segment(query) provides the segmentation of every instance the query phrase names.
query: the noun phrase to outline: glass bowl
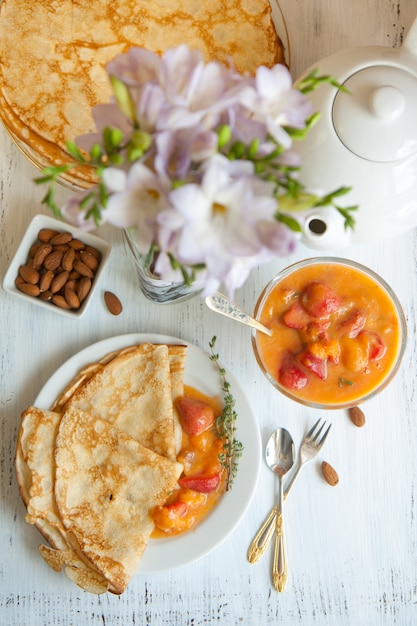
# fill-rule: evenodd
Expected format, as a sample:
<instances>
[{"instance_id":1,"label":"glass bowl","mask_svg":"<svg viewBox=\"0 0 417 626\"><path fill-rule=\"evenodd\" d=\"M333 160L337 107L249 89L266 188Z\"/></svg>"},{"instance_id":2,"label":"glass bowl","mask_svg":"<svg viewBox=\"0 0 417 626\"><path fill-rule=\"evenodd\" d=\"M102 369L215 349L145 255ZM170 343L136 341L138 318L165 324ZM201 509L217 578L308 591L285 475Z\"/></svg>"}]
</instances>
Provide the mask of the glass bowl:
<instances>
[{"instance_id":1,"label":"glass bowl","mask_svg":"<svg viewBox=\"0 0 417 626\"><path fill-rule=\"evenodd\" d=\"M401 304L390 286L372 270L351 260L329 257L316 257L297 262L278 273L259 295L254 314L256 319L273 331L271 337L256 330L252 331L252 345L256 359L263 373L274 387L289 398L310 407L322 409L338 409L351 407L370 399L386 387L398 371L406 347L407 327Z\"/></svg>"}]
</instances>

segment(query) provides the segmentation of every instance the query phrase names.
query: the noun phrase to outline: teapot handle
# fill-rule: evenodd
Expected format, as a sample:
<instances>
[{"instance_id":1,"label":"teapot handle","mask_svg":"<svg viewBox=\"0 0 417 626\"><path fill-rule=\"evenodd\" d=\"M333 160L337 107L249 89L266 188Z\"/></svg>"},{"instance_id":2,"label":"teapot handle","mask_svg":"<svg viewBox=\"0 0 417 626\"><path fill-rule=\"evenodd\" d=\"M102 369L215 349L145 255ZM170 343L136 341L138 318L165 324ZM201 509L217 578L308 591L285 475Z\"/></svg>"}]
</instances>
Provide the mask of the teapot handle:
<instances>
[{"instance_id":1,"label":"teapot handle","mask_svg":"<svg viewBox=\"0 0 417 626\"><path fill-rule=\"evenodd\" d=\"M412 53L412 54L417 56L417 17L412 24L410 28L406 37L403 42L402 47Z\"/></svg>"}]
</instances>

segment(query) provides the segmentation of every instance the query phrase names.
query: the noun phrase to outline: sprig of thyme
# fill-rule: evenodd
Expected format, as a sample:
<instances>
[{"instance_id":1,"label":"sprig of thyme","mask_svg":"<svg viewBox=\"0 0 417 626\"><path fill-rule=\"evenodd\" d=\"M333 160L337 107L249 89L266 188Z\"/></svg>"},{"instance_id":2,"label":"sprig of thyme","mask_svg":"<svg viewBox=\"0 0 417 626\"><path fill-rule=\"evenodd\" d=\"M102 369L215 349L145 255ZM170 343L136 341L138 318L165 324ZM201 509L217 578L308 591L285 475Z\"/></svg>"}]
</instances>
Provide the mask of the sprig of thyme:
<instances>
[{"instance_id":1,"label":"sprig of thyme","mask_svg":"<svg viewBox=\"0 0 417 626\"><path fill-rule=\"evenodd\" d=\"M214 350L217 338L214 335L209 343L209 346L211 351L210 360L216 364L222 379L222 389L224 393L224 405L223 410L216 420L216 428L218 435L224 440L224 452L219 455L219 460L222 466L227 471L226 491L230 491L238 469L238 459L242 456L243 448L242 443L235 438L235 423L237 416L235 409L235 400L230 390L230 384L226 378L226 371L219 363L219 356Z\"/></svg>"}]
</instances>

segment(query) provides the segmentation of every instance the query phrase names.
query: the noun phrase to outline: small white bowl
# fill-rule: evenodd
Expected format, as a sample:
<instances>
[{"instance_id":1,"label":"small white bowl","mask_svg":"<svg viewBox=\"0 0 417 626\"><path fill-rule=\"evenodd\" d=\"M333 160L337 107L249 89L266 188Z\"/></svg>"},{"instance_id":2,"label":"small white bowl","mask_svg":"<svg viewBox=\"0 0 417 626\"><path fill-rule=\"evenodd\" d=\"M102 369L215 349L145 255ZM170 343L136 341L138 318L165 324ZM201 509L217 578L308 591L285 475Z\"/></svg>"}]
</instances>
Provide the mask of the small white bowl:
<instances>
[{"instance_id":1,"label":"small white bowl","mask_svg":"<svg viewBox=\"0 0 417 626\"><path fill-rule=\"evenodd\" d=\"M72 319L78 319L84 314L97 289L100 278L109 256L111 247L109 243L98 237L60 220L44 215L39 214L34 217L24 235L12 261L3 279L3 289L10 294L17 296L46 310L55 312ZM25 294L16 287L15 280L19 273L20 266L25 265L27 260L30 248L37 240L38 233L42 229L52 229L61 232L70 232L74 238L78 239L84 243L97 249L101 254L101 262L95 274L89 294L78 309L65 309L58 306L49 301L40 300L39 298Z\"/></svg>"}]
</instances>

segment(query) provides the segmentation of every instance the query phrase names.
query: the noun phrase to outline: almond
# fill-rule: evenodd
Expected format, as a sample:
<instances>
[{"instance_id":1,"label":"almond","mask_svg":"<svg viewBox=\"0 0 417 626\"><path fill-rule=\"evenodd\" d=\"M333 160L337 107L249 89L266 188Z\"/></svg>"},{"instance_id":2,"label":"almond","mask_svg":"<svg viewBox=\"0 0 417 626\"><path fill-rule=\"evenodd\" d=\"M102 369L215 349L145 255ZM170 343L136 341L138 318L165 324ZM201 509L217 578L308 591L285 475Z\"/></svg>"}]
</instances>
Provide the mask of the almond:
<instances>
[{"instance_id":1,"label":"almond","mask_svg":"<svg viewBox=\"0 0 417 626\"><path fill-rule=\"evenodd\" d=\"M88 245L86 245L84 249L87 253L88 252L97 258L98 261L102 260L101 259L101 252L97 249L92 246Z\"/></svg>"},{"instance_id":2,"label":"almond","mask_svg":"<svg viewBox=\"0 0 417 626\"><path fill-rule=\"evenodd\" d=\"M88 252L84 250L83 250L79 252L80 256L80 260L84 263L94 272L98 269L99 261L96 256L95 256L90 252Z\"/></svg>"},{"instance_id":3,"label":"almond","mask_svg":"<svg viewBox=\"0 0 417 626\"><path fill-rule=\"evenodd\" d=\"M39 231L37 236L39 241L41 242L48 243L52 237L56 236L58 233L58 231L52 229L44 228Z\"/></svg>"},{"instance_id":4,"label":"almond","mask_svg":"<svg viewBox=\"0 0 417 626\"><path fill-rule=\"evenodd\" d=\"M47 290L45 290L39 294L39 299L45 301L49 301L52 299L53 295L51 291Z\"/></svg>"},{"instance_id":5,"label":"almond","mask_svg":"<svg viewBox=\"0 0 417 626\"><path fill-rule=\"evenodd\" d=\"M52 251L52 247L49 243L39 245L35 253L33 258L32 265L35 269L39 270L42 266L44 262L47 257Z\"/></svg>"},{"instance_id":6,"label":"almond","mask_svg":"<svg viewBox=\"0 0 417 626\"><path fill-rule=\"evenodd\" d=\"M90 278L86 277L82 277L79 281L78 286L76 290L77 295L81 303L84 301L88 294L91 288L92 282Z\"/></svg>"},{"instance_id":7,"label":"almond","mask_svg":"<svg viewBox=\"0 0 417 626\"><path fill-rule=\"evenodd\" d=\"M119 315L122 311L122 305L120 301L114 293L107 291L104 294L104 298L107 308L112 315Z\"/></svg>"},{"instance_id":8,"label":"almond","mask_svg":"<svg viewBox=\"0 0 417 626\"><path fill-rule=\"evenodd\" d=\"M37 251L42 245L43 244L38 241L37 241L30 247L28 257L30 258L28 259L33 259Z\"/></svg>"},{"instance_id":9,"label":"almond","mask_svg":"<svg viewBox=\"0 0 417 626\"><path fill-rule=\"evenodd\" d=\"M72 239L72 234L69 232L62 232L53 236L48 242L52 245L58 245L65 244L69 243Z\"/></svg>"},{"instance_id":10,"label":"almond","mask_svg":"<svg viewBox=\"0 0 417 626\"><path fill-rule=\"evenodd\" d=\"M65 287L65 291L64 293L65 299L69 306L74 309L78 309L80 306L80 301L77 295L74 290L74 289L68 287L68 283Z\"/></svg>"},{"instance_id":11,"label":"almond","mask_svg":"<svg viewBox=\"0 0 417 626\"><path fill-rule=\"evenodd\" d=\"M54 294L58 292L63 288L67 281L68 280L69 272L64 270L55 276L50 286L50 291Z\"/></svg>"},{"instance_id":12,"label":"almond","mask_svg":"<svg viewBox=\"0 0 417 626\"><path fill-rule=\"evenodd\" d=\"M65 299L63 295L58 294L54 294L52 297L51 301L57 306L64 309L70 309L70 307Z\"/></svg>"},{"instance_id":13,"label":"almond","mask_svg":"<svg viewBox=\"0 0 417 626\"><path fill-rule=\"evenodd\" d=\"M65 285L65 289L71 289L75 291L77 289L78 281L72 279L68 279L67 283Z\"/></svg>"},{"instance_id":14,"label":"almond","mask_svg":"<svg viewBox=\"0 0 417 626\"><path fill-rule=\"evenodd\" d=\"M62 251L64 254L67 250L68 252L69 247L68 244L64 243L66 244L59 244L53 245L53 249L56 250Z\"/></svg>"},{"instance_id":15,"label":"almond","mask_svg":"<svg viewBox=\"0 0 417 626\"><path fill-rule=\"evenodd\" d=\"M30 283L36 285L39 281L40 276L38 271L31 267L27 265L22 265L24 266L20 266L19 271L20 276L23 278L25 282Z\"/></svg>"},{"instance_id":16,"label":"almond","mask_svg":"<svg viewBox=\"0 0 417 626\"><path fill-rule=\"evenodd\" d=\"M70 270L72 270L75 258L75 250L72 248L70 246L64 254L62 261L62 266L64 270L72 271Z\"/></svg>"},{"instance_id":17,"label":"almond","mask_svg":"<svg viewBox=\"0 0 417 626\"><path fill-rule=\"evenodd\" d=\"M50 287L55 275L53 271L51 270L47 270L41 277L39 283L40 291L43 292L48 291Z\"/></svg>"},{"instance_id":18,"label":"almond","mask_svg":"<svg viewBox=\"0 0 417 626\"><path fill-rule=\"evenodd\" d=\"M75 250L82 250L85 248L85 244L81 241L78 239L72 239L72 240L68 242L68 245Z\"/></svg>"},{"instance_id":19,"label":"almond","mask_svg":"<svg viewBox=\"0 0 417 626\"><path fill-rule=\"evenodd\" d=\"M339 482L339 478L337 473L335 469L328 463L324 460L322 463L322 473L324 478L329 485L334 486Z\"/></svg>"},{"instance_id":20,"label":"almond","mask_svg":"<svg viewBox=\"0 0 417 626\"><path fill-rule=\"evenodd\" d=\"M59 251L54 250L47 255L42 265L46 268L45 269L54 271L60 266L63 256L63 252L58 250Z\"/></svg>"},{"instance_id":21,"label":"almond","mask_svg":"<svg viewBox=\"0 0 417 626\"><path fill-rule=\"evenodd\" d=\"M354 425L358 427L363 427L365 423L365 415L361 409L357 406L356 406L349 408L348 413L351 420Z\"/></svg>"},{"instance_id":22,"label":"almond","mask_svg":"<svg viewBox=\"0 0 417 626\"><path fill-rule=\"evenodd\" d=\"M38 286L30 283L23 282L17 284L15 283L18 289L24 293L30 296L36 297L40 294L40 290Z\"/></svg>"},{"instance_id":23,"label":"almond","mask_svg":"<svg viewBox=\"0 0 417 626\"><path fill-rule=\"evenodd\" d=\"M86 276L90 278L90 279L94 278L94 274L92 270L84 263L81 261L75 261L74 264L74 269L78 272L83 276Z\"/></svg>"}]
</instances>

